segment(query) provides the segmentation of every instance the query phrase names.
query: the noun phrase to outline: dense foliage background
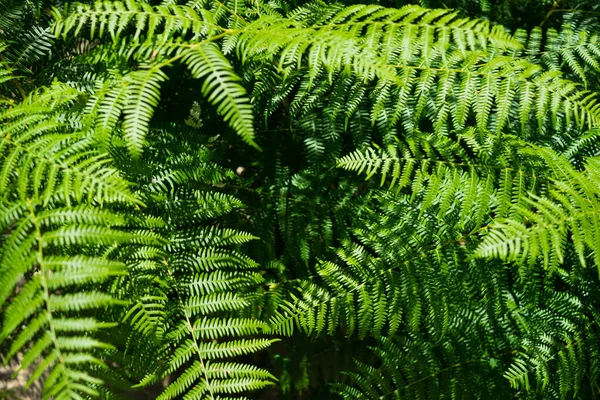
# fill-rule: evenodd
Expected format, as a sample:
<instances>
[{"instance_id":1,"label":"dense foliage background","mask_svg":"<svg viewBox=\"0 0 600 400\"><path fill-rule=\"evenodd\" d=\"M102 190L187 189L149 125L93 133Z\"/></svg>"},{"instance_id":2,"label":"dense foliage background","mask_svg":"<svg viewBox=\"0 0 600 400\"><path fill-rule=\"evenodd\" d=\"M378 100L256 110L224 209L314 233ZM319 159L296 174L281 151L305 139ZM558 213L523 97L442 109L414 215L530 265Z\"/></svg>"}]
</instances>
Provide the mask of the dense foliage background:
<instances>
[{"instance_id":1,"label":"dense foliage background","mask_svg":"<svg viewBox=\"0 0 600 400\"><path fill-rule=\"evenodd\" d=\"M594 0L462 0L305 2L272 0L112 1L0 0L0 353L5 363L16 362L32 376L28 384L43 382L43 398L276 399L325 398L368 399L591 399L600 397L600 130L600 5ZM0 397L19 398L24 392L5 392Z\"/></svg>"}]
</instances>

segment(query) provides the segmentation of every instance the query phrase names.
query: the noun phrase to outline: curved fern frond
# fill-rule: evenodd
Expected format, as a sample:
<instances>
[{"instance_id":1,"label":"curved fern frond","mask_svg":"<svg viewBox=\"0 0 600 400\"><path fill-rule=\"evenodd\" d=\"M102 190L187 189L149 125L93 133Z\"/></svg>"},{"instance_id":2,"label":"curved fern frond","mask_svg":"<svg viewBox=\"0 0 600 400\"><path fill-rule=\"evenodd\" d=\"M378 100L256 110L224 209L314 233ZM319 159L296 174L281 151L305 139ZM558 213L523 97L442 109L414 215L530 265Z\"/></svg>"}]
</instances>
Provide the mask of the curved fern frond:
<instances>
[{"instance_id":1,"label":"curved fern frond","mask_svg":"<svg viewBox=\"0 0 600 400\"><path fill-rule=\"evenodd\" d=\"M584 266L591 260L600 269L600 262L598 224L598 214L600 207L597 200L598 192L597 188L600 177L600 165L596 158L588 158L584 171L580 172L574 169L567 160L546 149L535 149L536 152L544 157L548 164L555 172L557 178L549 188L547 196L530 195L526 202L516 209L515 214L509 219L497 221L478 249L476 254L481 257L497 257L522 264L528 264L541 260L542 264L548 268L555 269L564 261L567 242L572 243L580 263Z\"/></svg>"},{"instance_id":2,"label":"curved fern frond","mask_svg":"<svg viewBox=\"0 0 600 400\"><path fill-rule=\"evenodd\" d=\"M0 84L11 80L15 78L12 74L12 70L8 68L7 69L8 63L4 62L0 62Z\"/></svg>"},{"instance_id":3,"label":"curved fern frond","mask_svg":"<svg viewBox=\"0 0 600 400\"><path fill-rule=\"evenodd\" d=\"M136 234L125 231L126 219L122 214L100 206L118 203L130 206L141 203L129 189L128 184L111 164L107 155L100 153L86 131L75 129L73 125L81 125L77 118L69 120L66 110L75 104L79 93L61 84L32 94L25 102L3 111L0 115L0 150L3 158L0 167L1 229L7 236L2 242L0 252L0 303L4 306L0 340L10 342L9 359L22 351L21 369L33 367L34 371L27 385L45 375L44 398L66 399L98 394L97 386L103 381L95 376L94 370L104 368L103 352L114 347L96 338L99 329L114 327L114 323L99 322L95 315L110 306L127 304L101 288L100 283L128 273L122 262L105 258L102 253L110 246L123 245L137 241Z\"/></svg>"},{"instance_id":4,"label":"curved fern frond","mask_svg":"<svg viewBox=\"0 0 600 400\"><path fill-rule=\"evenodd\" d=\"M10 31L16 27L20 21L22 15L24 11L22 2L11 0L7 1L2 1L0 4L0 28L4 31Z\"/></svg>"},{"instance_id":5,"label":"curved fern frond","mask_svg":"<svg viewBox=\"0 0 600 400\"><path fill-rule=\"evenodd\" d=\"M171 399L182 395L216 399L221 394L241 393L262 388L273 383L274 377L265 370L238 363L218 361L259 351L269 346L275 340L252 337L270 329L266 323L247 318L234 317L235 313L248 307L251 303L251 294L244 293L244 289L261 283L260 275L252 271L256 264L230 250L219 250L217 246L225 246L232 242L243 243L253 237L234 232L219 232L212 230L189 235L179 232L168 246L174 248L169 253L178 255L166 263L168 284L165 288L176 299L162 324L173 318L181 322L166 329L164 338L165 346L172 349L166 356L165 365L161 366L154 379L181 369L184 364L193 362L183 370L182 375L170 384L158 398ZM144 321L137 316L132 320L138 327L151 326L153 322ZM250 337L247 339L229 340L224 337Z\"/></svg>"},{"instance_id":6,"label":"curved fern frond","mask_svg":"<svg viewBox=\"0 0 600 400\"><path fill-rule=\"evenodd\" d=\"M491 372L500 362L473 358L452 364L438 363L428 364L425 358L438 359L434 354L435 349L433 343L421 343L419 348L412 340L393 337L382 337L375 346L370 347L378 362L377 366L355 360L353 370L344 372L347 378L345 382L336 382L333 386L333 390L344 399L392 399L397 398L416 399L427 393L441 399L460 398L468 398L470 394L477 393L485 397L493 398L495 390L506 393L509 389L507 384L498 379L490 380L479 379L483 371ZM458 336L446 339L461 350L456 351L465 354L470 350L476 352L473 347L474 343L461 343ZM461 382L469 382L468 385L449 383L457 376L461 376ZM413 359L413 366L406 363L397 364L398 360ZM390 360L396 360L395 364Z\"/></svg>"},{"instance_id":7,"label":"curved fern frond","mask_svg":"<svg viewBox=\"0 0 600 400\"><path fill-rule=\"evenodd\" d=\"M159 34L165 41L174 35L184 36L190 31L196 38L209 34L216 28L220 28L212 19L210 14L201 9L199 14L194 7L175 5L162 5L154 7L146 3L142 3L131 0L126 1L98 1L91 5L81 3L72 5L65 10L53 9L53 16L56 21L53 30L55 36L65 36L74 31L76 36L84 27L89 27L91 37L101 37L107 33L113 39L120 37L130 27L134 27L133 39L138 40L148 40Z\"/></svg>"},{"instance_id":8,"label":"curved fern frond","mask_svg":"<svg viewBox=\"0 0 600 400\"><path fill-rule=\"evenodd\" d=\"M383 149L375 146L353 152L338 159L337 166L366 176L365 181L376 175L380 175L380 187L385 185L399 193L404 192L409 193L423 213L432 207L437 207L440 218L451 210L457 207L455 200L460 199L459 218L463 227L469 220L479 226L492 210L499 215L507 215L525 196L525 191L530 190L538 185L535 175L540 173L543 161L532 154L526 154L520 151L526 144L516 138L507 137L505 142L499 143L493 139L480 140L474 130L467 130L459 134L455 140L442 136L419 134L399 140Z\"/></svg>"},{"instance_id":9,"label":"curved fern frond","mask_svg":"<svg viewBox=\"0 0 600 400\"><path fill-rule=\"evenodd\" d=\"M353 73L364 81L377 80L371 112L372 123L384 125L386 129L395 130L400 120L407 133L412 133L423 119L431 122L435 133L447 134L453 130L461 130L472 124L481 130L499 133L508 131L509 116L520 114L523 133L530 136L530 120L536 121L538 131L572 129L572 125L593 127L599 124L600 108L594 94L578 88L576 83L566 80L560 70L548 71L521 54L522 45L500 28L491 28L483 21L455 19L456 15L447 10L430 10L409 6L396 10L373 6L354 6L346 8L314 5L300 10L290 18L274 17L260 18L245 27L238 41L238 53L243 60L269 61L276 63L285 77L295 70L307 71L297 95L304 116L311 111L314 100L329 86Z\"/></svg>"},{"instance_id":10,"label":"curved fern frond","mask_svg":"<svg viewBox=\"0 0 600 400\"><path fill-rule=\"evenodd\" d=\"M124 138L127 144L128 149L131 155L136 158L140 156L144 146L144 140L147 133L154 110L159 103L160 97L160 83L166 79L166 75L159 69L151 68L147 70L135 71L125 76L126 84L129 89L128 94L128 100L123 104L124 119L123 124Z\"/></svg>"},{"instance_id":11,"label":"curved fern frond","mask_svg":"<svg viewBox=\"0 0 600 400\"><path fill-rule=\"evenodd\" d=\"M53 42L53 37L48 29L45 29L35 25L32 29L24 33L17 38L15 43L11 43L11 48L5 55L5 59L11 63L16 68L20 71L30 72L31 65L50 53Z\"/></svg>"},{"instance_id":12,"label":"curved fern frond","mask_svg":"<svg viewBox=\"0 0 600 400\"><path fill-rule=\"evenodd\" d=\"M590 33L587 24L583 24L576 18L571 17L566 20L559 31L552 28L545 32L539 27L534 28L529 34L522 30L515 31L515 36L524 44L525 48L523 55L527 56L533 61L537 60L550 70L560 70L565 69L576 76L586 87L590 70L598 72L600 68L600 36L594 33Z\"/></svg>"},{"instance_id":13,"label":"curved fern frond","mask_svg":"<svg viewBox=\"0 0 600 400\"><path fill-rule=\"evenodd\" d=\"M47 204L52 200L57 199L67 202L83 200L101 202L140 202L129 190L128 184L110 164L110 160L106 155L97 152L95 144L85 131L73 129L65 118L65 111L75 103L80 93L64 85L57 85L50 88L40 90L23 103L0 113L0 139L3 161L0 167L0 188L3 198L17 194L23 201L28 198ZM7 190L13 182L17 191L12 193ZM18 165L22 172L18 174L14 173Z\"/></svg>"},{"instance_id":14,"label":"curved fern frond","mask_svg":"<svg viewBox=\"0 0 600 400\"><path fill-rule=\"evenodd\" d=\"M101 381L89 374L89 363L104 367L97 350L113 348L110 344L95 340L91 334L99 329L114 327L113 323L98 322L95 318L81 316L81 310L92 310L125 303L108 294L93 290L80 290L88 284L103 281L115 276L126 274L125 265L95 256L54 256L46 249L59 246L64 248L119 243L126 243L132 236L109 227L122 223L122 219L111 213L88 209L89 215L98 225L80 225L81 221L70 208L56 208L50 211L36 211L33 203L29 200L29 208L19 215L2 213L2 219L16 225L15 236L3 243L0 267L2 274L2 287L0 298L4 303L8 297L8 304L5 309L0 340L11 339L11 346L6 357L11 358L21 351L25 352L20 368L25 369L35 365L35 370L28 384L48 373L44 386L45 397L72 398L80 395L98 393L92 388ZM32 273L32 277L23 283L23 276ZM11 295L16 285L18 290Z\"/></svg>"},{"instance_id":15,"label":"curved fern frond","mask_svg":"<svg viewBox=\"0 0 600 400\"><path fill-rule=\"evenodd\" d=\"M242 138L245 142L259 149L254 140L252 107L246 96L246 91L240 83L241 79L237 75L229 62L216 44L210 42L200 46L196 46L185 52L182 60L189 68L193 77L204 80L202 87L202 92L209 102L217 106L217 111Z\"/></svg>"},{"instance_id":16,"label":"curved fern frond","mask_svg":"<svg viewBox=\"0 0 600 400\"><path fill-rule=\"evenodd\" d=\"M274 62L285 75L308 66L303 83L307 92L330 85L333 80L352 74L365 81L377 80L375 104L371 112L372 121L394 126L401 119L406 130L411 133L422 119L430 120L436 133L446 134L453 129L461 130L471 124L472 115L480 131L505 132L510 116L519 113L523 132L528 136L532 118L539 132L597 126L600 122L600 107L593 93L578 89L576 84L565 79L560 71L546 71L539 65L520 56L521 43L501 28L480 20L460 19L450 10L429 10L414 6L393 9L376 6L354 6L348 7L313 5L298 9L287 18L275 14L262 16L235 29L204 30L190 40L183 33L192 27L188 18L204 21L210 13L194 16L188 8L176 6L151 8L118 2L80 8L65 16L57 15L56 31L65 33L90 25L92 30L105 26L116 39L131 38L125 29L138 15L139 25L132 39L136 42L141 31L154 35L153 29L164 24L166 31L159 43L152 41L126 52L138 56L141 62L157 62L152 68L167 66L179 60L189 66L193 75L204 79L203 92L211 102L219 101L218 111L247 143L253 144L252 115L239 79L216 44L224 38L235 38L238 57L244 62ZM144 119L150 120L153 99L134 96L135 103L148 101ZM175 14L184 19L179 24L170 20ZM146 28L146 19L155 21Z\"/></svg>"},{"instance_id":17,"label":"curved fern frond","mask_svg":"<svg viewBox=\"0 0 600 400\"><path fill-rule=\"evenodd\" d=\"M214 32L215 24L204 20L211 17L206 11L198 15L192 8L184 6L161 6L153 7L130 2L100 2L92 6L79 5L73 10L67 10L65 15L55 11L56 22L54 28L55 34L64 36L72 32L76 36L83 27L89 25L92 37L97 32L101 37L106 29L114 39L118 39L127 32L127 26L132 23L137 28L132 40L137 43L142 33L147 34L146 43L140 47L135 43L131 44L133 50L127 49L128 54L137 51L145 56L146 63L155 58L160 62L154 65L150 64L143 70L131 72L124 77L125 85L130 88L125 96L121 90L109 96L122 100L122 104L116 103L113 107L99 108L101 118L110 123L106 128L113 126L121 107L124 112L124 135L132 156L139 157L152 115L159 101L160 82L165 80L166 76L161 69L179 60L189 67L192 77L203 80L202 92L210 103L217 105L217 111L230 126L249 144L258 149L253 139L253 113L240 79L219 48L213 43L224 36L221 32ZM157 43L153 38L158 27L164 28L161 42ZM187 34L189 29L195 33L190 39ZM186 42L181 42L181 37L186 37Z\"/></svg>"},{"instance_id":18,"label":"curved fern frond","mask_svg":"<svg viewBox=\"0 0 600 400\"><path fill-rule=\"evenodd\" d=\"M382 194L379 200L389 205L384 212L387 217L404 215L400 218L391 218L376 222L354 232L361 242L369 247L349 244L336 252L340 262L323 261L315 267L322 284L303 280L292 293L290 301L284 301L270 321L273 331L285 335L291 335L297 328L305 333L314 335L327 334L332 335L340 329L346 336L357 334L360 339L369 336L396 335L401 331L418 332L424 324L433 325L430 334L441 337L447 332L451 314L449 300L439 283L442 275L449 273L448 265L452 265L465 257L464 243L468 243L477 233L460 233L453 228L441 227L428 232L417 228L415 221L420 221L419 227L429 227L440 226L436 212L425 212L423 216L406 199L388 194Z\"/></svg>"}]
</instances>

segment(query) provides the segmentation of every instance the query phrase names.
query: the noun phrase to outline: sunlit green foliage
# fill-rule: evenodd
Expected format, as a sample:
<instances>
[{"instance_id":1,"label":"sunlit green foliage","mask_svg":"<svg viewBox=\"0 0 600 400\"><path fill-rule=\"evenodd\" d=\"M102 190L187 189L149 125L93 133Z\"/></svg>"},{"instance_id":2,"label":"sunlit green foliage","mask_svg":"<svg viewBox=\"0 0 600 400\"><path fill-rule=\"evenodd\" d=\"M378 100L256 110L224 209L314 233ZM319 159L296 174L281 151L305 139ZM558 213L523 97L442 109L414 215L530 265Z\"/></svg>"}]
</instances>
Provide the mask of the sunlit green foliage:
<instances>
[{"instance_id":1,"label":"sunlit green foliage","mask_svg":"<svg viewBox=\"0 0 600 400\"><path fill-rule=\"evenodd\" d=\"M137 390L157 399L293 398L398 399L594 398L600 395L600 285L600 165L597 158L600 142L600 36L597 5L584 1L522 2L475 0L353 3L261 1L0 1L0 351L4 360L18 359L34 380L43 382L45 399L131 398Z\"/></svg>"}]
</instances>

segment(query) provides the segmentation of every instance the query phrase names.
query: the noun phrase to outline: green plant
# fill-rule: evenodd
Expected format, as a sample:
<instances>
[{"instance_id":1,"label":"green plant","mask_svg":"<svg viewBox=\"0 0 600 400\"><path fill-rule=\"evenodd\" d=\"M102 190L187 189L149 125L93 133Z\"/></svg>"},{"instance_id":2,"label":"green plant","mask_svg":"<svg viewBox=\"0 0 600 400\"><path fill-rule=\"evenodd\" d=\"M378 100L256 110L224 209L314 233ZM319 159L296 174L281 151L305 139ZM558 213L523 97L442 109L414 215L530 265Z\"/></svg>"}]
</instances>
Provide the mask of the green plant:
<instances>
[{"instance_id":1,"label":"green plant","mask_svg":"<svg viewBox=\"0 0 600 400\"><path fill-rule=\"evenodd\" d=\"M560 26L545 8L540 27L516 32L464 13L487 15L497 6L515 13L510 3L456 2L458 10L354 4L222 1L101 1L90 3L0 1L6 11L0 19L0 227L0 348L7 359L23 353L22 368L35 369L31 380L44 380L44 398L128 398L136 390L161 399L218 399L274 393L281 398L339 395L343 398L594 398L600 394L598 339L598 275L585 265L598 262L597 148L600 105L596 96L600 49L594 15L567 14Z\"/></svg>"}]
</instances>

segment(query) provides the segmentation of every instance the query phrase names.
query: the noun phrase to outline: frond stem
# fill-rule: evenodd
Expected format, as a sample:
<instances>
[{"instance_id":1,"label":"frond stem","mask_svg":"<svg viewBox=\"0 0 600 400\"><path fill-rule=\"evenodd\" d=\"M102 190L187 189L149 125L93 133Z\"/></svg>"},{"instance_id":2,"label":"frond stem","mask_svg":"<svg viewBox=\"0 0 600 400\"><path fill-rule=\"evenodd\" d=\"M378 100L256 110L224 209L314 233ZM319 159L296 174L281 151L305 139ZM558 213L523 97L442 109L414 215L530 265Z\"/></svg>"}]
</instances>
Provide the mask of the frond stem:
<instances>
[{"instance_id":1,"label":"frond stem","mask_svg":"<svg viewBox=\"0 0 600 400\"><path fill-rule=\"evenodd\" d=\"M210 383L210 379L207 370L206 365L201 353L195 333L195 330L188 314L187 308L186 308L180 293L178 289L178 284L175 279L169 267L168 261L163 260L164 265L165 264L167 273L172 282L177 298L185 317L186 323L188 330L191 334L192 341L199 360L207 390L209 393L211 400L215 400L214 392L212 387Z\"/></svg>"},{"instance_id":2,"label":"frond stem","mask_svg":"<svg viewBox=\"0 0 600 400\"><path fill-rule=\"evenodd\" d=\"M225 29L223 33L209 37L199 42L194 43L184 46L193 49L198 48L207 43L213 42L225 37L231 34L242 32L242 30ZM150 68L158 70L164 67L169 66L179 59L183 58L186 54L182 52L178 54L153 66Z\"/></svg>"},{"instance_id":3,"label":"frond stem","mask_svg":"<svg viewBox=\"0 0 600 400\"><path fill-rule=\"evenodd\" d=\"M37 259L40 270L40 283L42 287L42 293L46 308L47 321L49 328L49 334L58 355L58 359L63 366L66 364L64 356L60 349L53 321L52 308L50 302L50 295L47 282L46 277L49 272L45 267L43 245L43 238L39 222L37 219L34 209L33 203L29 197L26 201L29 207L30 217L34 226L36 239L38 245L37 250Z\"/></svg>"}]
</instances>

